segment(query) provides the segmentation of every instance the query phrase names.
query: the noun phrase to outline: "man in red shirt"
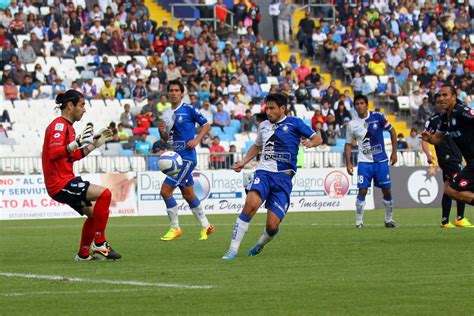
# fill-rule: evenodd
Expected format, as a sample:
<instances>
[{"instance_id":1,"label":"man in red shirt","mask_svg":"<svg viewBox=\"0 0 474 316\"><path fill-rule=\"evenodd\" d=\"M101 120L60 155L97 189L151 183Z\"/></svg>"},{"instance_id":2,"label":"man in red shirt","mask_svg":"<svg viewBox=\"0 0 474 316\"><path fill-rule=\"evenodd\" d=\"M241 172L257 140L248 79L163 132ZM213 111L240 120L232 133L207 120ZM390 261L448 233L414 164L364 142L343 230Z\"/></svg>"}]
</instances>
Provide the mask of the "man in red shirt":
<instances>
[{"instance_id":1,"label":"man in red shirt","mask_svg":"<svg viewBox=\"0 0 474 316\"><path fill-rule=\"evenodd\" d=\"M73 125L76 121L80 121L85 111L85 103L83 95L75 90L69 90L65 93L58 94L56 101L61 111L61 116L57 118L47 127L43 146L42 161L47 192L54 200L68 205L80 214L88 216L83 226L81 242L79 252L75 257L75 261L87 261L100 259L90 253L101 255L108 259L116 260L122 257L111 248L106 240L105 231L110 211L111 193L109 189L85 181L80 177L76 177L73 172L73 162L83 158L95 149L101 146L107 141L112 140L112 132L109 128L101 130L97 135L93 136L92 126L88 126L81 134L76 136Z\"/></svg>"},{"instance_id":2,"label":"man in red shirt","mask_svg":"<svg viewBox=\"0 0 474 316\"><path fill-rule=\"evenodd\" d=\"M470 52L470 57L465 63L465 67L468 67L469 71L471 74L474 73L474 50Z\"/></svg>"},{"instance_id":3,"label":"man in red shirt","mask_svg":"<svg viewBox=\"0 0 474 316\"><path fill-rule=\"evenodd\" d=\"M223 169L224 167L224 156L223 154L225 151L224 147L220 145L220 139L217 135L213 137L213 142L210 148L210 153L211 165L213 169ZM217 153L218 154L213 154L213 153Z\"/></svg>"}]
</instances>

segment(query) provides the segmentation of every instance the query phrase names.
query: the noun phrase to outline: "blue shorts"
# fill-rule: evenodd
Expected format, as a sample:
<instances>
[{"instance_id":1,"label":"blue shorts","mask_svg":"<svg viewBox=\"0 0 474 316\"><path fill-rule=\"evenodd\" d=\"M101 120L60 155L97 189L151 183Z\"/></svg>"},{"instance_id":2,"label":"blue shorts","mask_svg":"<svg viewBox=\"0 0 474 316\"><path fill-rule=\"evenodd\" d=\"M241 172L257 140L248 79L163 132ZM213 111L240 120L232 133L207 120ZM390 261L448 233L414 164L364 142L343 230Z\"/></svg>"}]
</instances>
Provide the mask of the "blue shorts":
<instances>
[{"instance_id":1,"label":"blue shorts","mask_svg":"<svg viewBox=\"0 0 474 316\"><path fill-rule=\"evenodd\" d=\"M246 190L247 192L253 190L258 192L263 201L265 201L265 207L276 215L282 220L288 210L290 202L290 194L292 190L292 176L281 172L270 172L261 170L257 170L252 181L247 185Z\"/></svg>"},{"instance_id":2,"label":"blue shorts","mask_svg":"<svg viewBox=\"0 0 474 316\"><path fill-rule=\"evenodd\" d=\"M165 183L173 187L181 187L192 186L194 183L192 173L195 167L195 163L191 161L187 160L183 160L183 166L179 172L175 175L171 177L167 176L164 182Z\"/></svg>"},{"instance_id":3,"label":"blue shorts","mask_svg":"<svg viewBox=\"0 0 474 316\"><path fill-rule=\"evenodd\" d=\"M367 162L358 162L358 181L357 187L360 189L365 189L371 186L372 178L374 181L374 185L382 189L391 189L391 181L389 168L388 161L383 162L373 162L375 163Z\"/></svg>"}]
</instances>

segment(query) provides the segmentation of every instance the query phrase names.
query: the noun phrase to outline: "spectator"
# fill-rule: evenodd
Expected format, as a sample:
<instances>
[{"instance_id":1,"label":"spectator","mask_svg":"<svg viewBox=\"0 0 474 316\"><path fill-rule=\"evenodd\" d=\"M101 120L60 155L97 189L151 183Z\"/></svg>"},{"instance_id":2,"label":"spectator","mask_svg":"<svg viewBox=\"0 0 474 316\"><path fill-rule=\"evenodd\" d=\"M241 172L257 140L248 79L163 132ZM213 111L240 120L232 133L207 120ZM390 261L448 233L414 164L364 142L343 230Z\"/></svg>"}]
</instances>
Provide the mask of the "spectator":
<instances>
[{"instance_id":1,"label":"spectator","mask_svg":"<svg viewBox=\"0 0 474 316\"><path fill-rule=\"evenodd\" d=\"M107 77L104 79L104 83L105 83L101 88L100 90L100 94L103 99L107 99L112 100L115 98L115 92L116 94L115 88L116 87L112 86L112 81L111 77Z\"/></svg>"},{"instance_id":2,"label":"spectator","mask_svg":"<svg viewBox=\"0 0 474 316\"><path fill-rule=\"evenodd\" d=\"M117 100L126 99L130 97L130 90L127 86L122 84L122 79L118 78L117 80L116 78L115 97Z\"/></svg>"},{"instance_id":3,"label":"spectator","mask_svg":"<svg viewBox=\"0 0 474 316\"><path fill-rule=\"evenodd\" d=\"M156 105L157 113L157 114L160 118L162 114L167 108L171 107L171 103L167 101L167 96L168 95L165 94L161 95L160 100ZM212 117L211 115L211 120L208 121L211 122L212 122Z\"/></svg>"},{"instance_id":4,"label":"spectator","mask_svg":"<svg viewBox=\"0 0 474 316\"><path fill-rule=\"evenodd\" d=\"M113 68L111 64L109 63L107 54L102 57L102 61L99 65L98 68L98 75L103 78L109 77L111 78L115 76Z\"/></svg>"},{"instance_id":5,"label":"spectator","mask_svg":"<svg viewBox=\"0 0 474 316\"><path fill-rule=\"evenodd\" d=\"M48 30L47 35L47 39L51 41L57 37L59 37L59 40L62 40L62 33L57 22L55 21L54 20L51 26Z\"/></svg>"},{"instance_id":6,"label":"spectator","mask_svg":"<svg viewBox=\"0 0 474 316\"><path fill-rule=\"evenodd\" d=\"M349 118L350 121L351 116L350 112L346 107L344 104L344 102L339 102L338 100L338 105L336 110L335 111L335 120L338 125L343 125L344 122L346 118Z\"/></svg>"},{"instance_id":7,"label":"spectator","mask_svg":"<svg viewBox=\"0 0 474 316\"><path fill-rule=\"evenodd\" d=\"M220 139L218 136L214 136L213 139L212 144L210 147L210 152L211 168L214 169L223 169L225 166L224 161L225 163L224 154L225 150L223 146L220 145Z\"/></svg>"},{"instance_id":8,"label":"spectator","mask_svg":"<svg viewBox=\"0 0 474 316\"><path fill-rule=\"evenodd\" d=\"M351 119L350 117L344 117L343 122L340 126L339 128L340 138L344 139L346 138L348 126Z\"/></svg>"},{"instance_id":9,"label":"spectator","mask_svg":"<svg viewBox=\"0 0 474 316\"><path fill-rule=\"evenodd\" d=\"M97 88L97 86L93 81L92 77L90 76L89 76L85 78L85 80L82 85L82 95L83 93L85 99L89 100L91 99L95 99L99 96L99 92Z\"/></svg>"},{"instance_id":10,"label":"spectator","mask_svg":"<svg viewBox=\"0 0 474 316\"><path fill-rule=\"evenodd\" d=\"M327 145L330 146L335 146L337 143L337 139L339 138L339 134L338 131L335 130L335 125L333 124L329 124L326 132L327 140Z\"/></svg>"},{"instance_id":11,"label":"spectator","mask_svg":"<svg viewBox=\"0 0 474 316\"><path fill-rule=\"evenodd\" d=\"M434 105L433 104L429 102L429 98L425 95L422 99L422 103L418 108L416 112L415 122L414 122L417 126L422 127L423 127L425 123L430 117L436 113L436 109Z\"/></svg>"},{"instance_id":12,"label":"spectator","mask_svg":"<svg viewBox=\"0 0 474 316\"><path fill-rule=\"evenodd\" d=\"M124 128L123 124L121 123L120 122L117 126L117 134L119 142L121 143L124 148L128 147L129 142L131 134L130 136L127 131Z\"/></svg>"},{"instance_id":13,"label":"spectator","mask_svg":"<svg viewBox=\"0 0 474 316\"><path fill-rule=\"evenodd\" d=\"M219 102L217 106L217 112L214 113L213 118L213 124L211 125L220 127L223 132L224 132L224 127L228 126L231 122L231 118L230 113L224 110L224 106L222 102Z\"/></svg>"},{"instance_id":14,"label":"spectator","mask_svg":"<svg viewBox=\"0 0 474 316\"><path fill-rule=\"evenodd\" d=\"M389 80L386 87L385 91L385 95L387 95L391 101L395 104L395 111L398 111L398 99L397 99L402 93L402 91L400 87L395 80L394 76L389 76Z\"/></svg>"},{"instance_id":15,"label":"spectator","mask_svg":"<svg viewBox=\"0 0 474 316\"><path fill-rule=\"evenodd\" d=\"M279 8L278 21L278 36L279 40L286 44L290 44L290 21L291 17L295 10L293 5L290 0L283 0L280 4Z\"/></svg>"},{"instance_id":16,"label":"spectator","mask_svg":"<svg viewBox=\"0 0 474 316\"><path fill-rule=\"evenodd\" d=\"M141 102L147 98L147 91L145 87L144 88L142 79L137 79L136 84L132 89L131 92L131 97L137 101L137 102Z\"/></svg>"},{"instance_id":17,"label":"spectator","mask_svg":"<svg viewBox=\"0 0 474 316\"><path fill-rule=\"evenodd\" d=\"M244 133L249 133L253 131L256 126L256 120L255 116L252 115L251 110L247 109L245 112L245 116L241 118L241 132Z\"/></svg>"},{"instance_id":18,"label":"spectator","mask_svg":"<svg viewBox=\"0 0 474 316\"><path fill-rule=\"evenodd\" d=\"M66 92L66 88L64 84L62 83L62 79L58 76L56 76L55 79L54 83L52 86L52 99L55 100L57 95Z\"/></svg>"},{"instance_id":19,"label":"spectator","mask_svg":"<svg viewBox=\"0 0 474 316\"><path fill-rule=\"evenodd\" d=\"M408 149L408 145L404 138L404 135L401 133L399 133L397 137L397 149L400 150L404 150Z\"/></svg>"},{"instance_id":20,"label":"spectator","mask_svg":"<svg viewBox=\"0 0 474 316\"><path fill-rule=\"evenodd\" d=\"M39 39L35 33L31 33L31 38L29 42L29 45L33 50L36 56L39 56L44 57L45 55L45 45L43 41L44 40Z\"/></svg>"},{"instance_id":21,"label":"spectator","mask_svg":"<svg viewBox=\"0 0 474 316\"><path fill-rule=\"evenodd\" d=\"M237 158L236 155L236 146L233 144L229 146L229 150L227 155L225 155L225 168L228 169L232 169Z\"/></svg>"},{"instance_id":22,"label":"spectator","mask_svg":"<svg viewBox=\"0 0 474 316\"><path fill-rule=\"evenodd\" d=\"M152 144L148 141L147 140L147 134L146 132L142 132L140 135L140 139L138 141L135 146L135 153L141 155L149 155L152 149Z\"/></svg>"},{"instance_id":23,"label":"spectator","mask_svg":"<svg viewBox=\"0 0 474 316\"><path fill-rule=\"evenodd\" d=\"M51 54L52 56L56 56L61 58L64 57L65 53L65 48L61 41L61 37L57 36L53 38L53 44L51 50Z\"/></svg>"},{"instance_id":24,"label":"spectator","mask_svg":"<svg viewBox=\"0 0 474 316\"><path fill-rule=\"evenodd\" d=\"M408 146L408 149L416 151L420 151L421 149L421 137L417 134L417 130L416 128L412 128L410 132L410 135L407 137L406 142Z\"/></svg>"},{"instance_id":25,"label":"spectator","mask_svg":"<svg viewBox=\"0 0 474 316\"><path fill-rule=\"evenodd\" d=\"M32 80L31 75L27 74L24 79L23 83L20 87L20 99L25 100L35 99L39 97L39 90L35 83L32 83Z\"/></svg>"},{"instance_id":26,"label":"spectator","mask_svg":"<svg viewBox=\"0 0 474 316\"><path fill-rule=\"evenodd\" d=\"M130 105L128 103L124 105L124 111L120 116L120 123L124 128L128 128L133 130L137 125L137 123L135 117L132 115Z\"/></svg>"},{"instance_id":27,"label":"spectator","mask_svg":"<svg viewBox=\"0 0 474 316\"><path fill-rule=\"evenodd\" d=\"M12 78L7 78L5 83L4 84L3 88L4 90L5 99L13 101L18 99L18 88L15 84Z\"/></svg>"},{"instance_id":28,"label":"spectator","mask_svg":"<svg viewBox=\"0 0 474 316\"><path fill-rule=\"evenodd\" d=\"M296 101L297 103L305 105L306 109L309 111L314 111L314 109L311 103L311 96L305 85L305 81L300 81L298 87L298 88L295 92Z\"/></svg>"},{"instance_id":29,"label":"spectator","mask_svg":"<svg viewBox=\"0 0 474 316\"><path fill-rule=\"evenodd\" d=\"M239 96L237 95L235 95L233 100L234 106L234 113L233 118L239 120L243 118L245 114L245 110L246 110L245 106L241 101L240 103Z\"/></svg>"},{"instance_id":30,"label":"spectator","mask_svg":"<svg viewBox=\"0 0 474 316\"><path fill-rule=\"evenodd\" d=\"M378 52L373 55L373 59L369 62L368 67L368 68L372 75L381 76L386 75L386 65Z\"/></svg>"}]
</instances>

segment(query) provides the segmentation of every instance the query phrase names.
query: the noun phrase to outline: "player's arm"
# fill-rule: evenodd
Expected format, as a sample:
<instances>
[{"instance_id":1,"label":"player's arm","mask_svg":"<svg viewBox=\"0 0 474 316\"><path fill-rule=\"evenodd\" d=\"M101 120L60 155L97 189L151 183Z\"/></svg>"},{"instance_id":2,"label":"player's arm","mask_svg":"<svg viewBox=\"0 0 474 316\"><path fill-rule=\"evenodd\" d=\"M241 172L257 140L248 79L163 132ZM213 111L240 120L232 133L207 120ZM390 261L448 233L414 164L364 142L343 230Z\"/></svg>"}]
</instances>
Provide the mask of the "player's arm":
<instances>
[{"instance_id":1,"label":"player's arm","mask_svg":"<svg viewBox=\"0 0 474 316\"><path fill-rule=\"evenodd\" d=\"M211 128L210 124L208 123L204 125L203 125L200 132L199 133L194 139L189 141L186 145L187 148L195 148L200 142L205 135L207 135Z\"/></svg>"},{"instance_id":2,"label":"player's arm","mask_svg":"<svg viewBox=\"0 0 474 316\"><path fill-rule=\"evenodd\" d=\"M353 176L353 165L351 159L352 144L350 143L346 143L344 149L344 153L346 164L346 169L349 175Z\"/></svg>"},{"instance_id":3,"label":"player's arm","mask_svg":"<svg viewBox=\"0 0 474 316\"><path fill-rule=\"evenodd\" d=\"M435 132L437 133L432 134L427 131L423 131L421 135L422 139L422 140L434 145L438 145L442 140L444 136L444 133L439 131Z\"/></svg>"},{"instance_id":4,"label":"player's arm","mask_svg":"<svg viewBox=\"0 0 474 316\"><path fill-rule=\"evenodd\" d=\"M51 138L49 141L49 155L50 159L55 160L62 159L68 157L72 158L74 160L79 160L85 156L83 152L80 147L90 142L90 138L92 137L93 133L91 126L86 127L83 132L77 135L76 139L68 144L66 144L66 132L67 128L61 123L57 123L54 128Z\"/></svg>"},{"instance_id":5,"label":"player's arm","mask_svg":"<svg viewBox=\"0 0 474 316\"><path fill-rule=\"evenodd\" d=\"M318 146L322 144L322 139L320 135L320 134L315 132L309 139L310 140L304 139L300 142L307 148L317 147Z\"/></svg>"},{"instance_id":6,"label":"player's arm","mask_svg":"<svg viewBox=\"0 0 474 316\"><path fill-rule=\"evenodd\" d=\"M262 150L262 146L261 146L254 144L249 150L245 156L242 161L236 162L233 167L234 171L239 172Z\"/></svg>"},{"instance_id":7,"label":"player's arm","mask_svg":"<svg viewBox=\"0 0 474 316\"><path fill-rule=\"evenodd\" d=\"M161 140L162 140L166 143L168 141L169 135L166 130L166 124L164 120L161 120L158 127L159 132Z\"/></svg>"},{"instance_id":8,"label":"player's arm","mask_svg":"<svg viewBox=\"0 0 474 316\"><path fill-rule=\"evenodd\" d=\"M431 153L428 145L429 143L427 141L423 140L422 139L421 144L422 150L425 154L427 158L427 162L430 164L433 164L434 162L434 158Z\"/></svg>"},{"instance_id":9,"label":"player's arm","mask_svg":"<svg viewBox=\"0 0 474 316\"><path fill-rule=\"evenodd\" d=\"M389 131L391 140L392 150L390 161L391 165L395 165L396 164L398 159L397 154L397 137L396 132L394 127L392 126L390 130Z\"/></svg>"}]
</instances>

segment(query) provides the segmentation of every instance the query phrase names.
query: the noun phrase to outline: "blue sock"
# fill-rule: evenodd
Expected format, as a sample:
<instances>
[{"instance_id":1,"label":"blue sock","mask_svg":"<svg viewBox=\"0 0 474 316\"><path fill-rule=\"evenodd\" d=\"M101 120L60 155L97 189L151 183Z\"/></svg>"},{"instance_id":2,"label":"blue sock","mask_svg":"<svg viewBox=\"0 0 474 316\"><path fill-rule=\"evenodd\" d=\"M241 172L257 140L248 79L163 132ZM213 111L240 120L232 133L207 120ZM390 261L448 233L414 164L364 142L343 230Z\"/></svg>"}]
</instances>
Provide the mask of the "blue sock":
<instances>
[{"instance_id":1,"label":"blue sock","mask_svg":"<svg viewBox=\"0 0 474 316\"><path fill-rule=\"evenodd\" d=\"M383 197L383 201L384 200L388 202L392 200L392 196L390 195L384 195Z\"/></svg>"},{"instance_id":2,"label":"blue sock","mask_svg":"<svg viewBox=\"0 0 474 316\"><path fill-rule=\"evenodd\" d=\"M358 193L357 198L357 200L361 202L364 202L366 197L365 195L359 195Z\"/></svg>"},{"instance_id":3,"label":"blue sock","mask_svg":"<svg viewBox=\"0 0 474 316\"><path fill-rule=\"evenodd\" d=\"M242 212L242 214L241 212L238 218L245 222L249 223L251 221L251 217L250 217L246 215Z\"/></svg>"},{"instance_id":4,"label":"blue sock","mask_svg":"<svg viewBox=\"0 0 474 316\"><path fill-rule=\"evenodd\" d=\"M188 203L189 207L192 209L193 209L199 206L200 205L200 201L196 196L195 199L193 201L189 202Z\"/></svg>"},{"instance_id":5,"label":"blue sock","mask_svg":"<svg viewBox=\"0 0 474 316\"><path fill-rule=\"evenodd\" d=\"M170 209L178 205L177 204L177 203L175 199L173 198L175 197L170 197L172 198L164 199L164 201L166 205L167 209Z\"/></svg>"}]
</instances>

